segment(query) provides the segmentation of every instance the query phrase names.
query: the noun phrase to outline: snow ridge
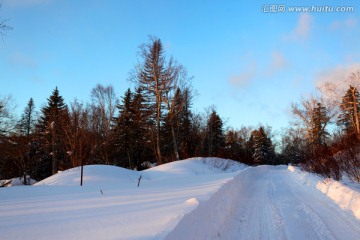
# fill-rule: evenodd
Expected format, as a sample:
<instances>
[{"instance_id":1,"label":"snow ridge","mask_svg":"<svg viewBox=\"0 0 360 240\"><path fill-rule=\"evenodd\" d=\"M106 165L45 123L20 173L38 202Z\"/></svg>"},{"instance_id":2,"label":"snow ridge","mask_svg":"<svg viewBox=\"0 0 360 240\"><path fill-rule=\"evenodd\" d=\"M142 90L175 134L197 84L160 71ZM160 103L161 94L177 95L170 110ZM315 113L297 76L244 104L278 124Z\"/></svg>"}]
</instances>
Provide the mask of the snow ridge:
<instances>
[{"instance_id":1,"label":"snow ridge","mask_svg":"<svg viewBox=\"0 0 360 240\"><path fill-rule=\"evenodd\" d=\"M293 166L288 166L288 171L293 172L293 176L297 178L299 182L306 186L307 191L314 191L319 190L329 198L331 199L339 206L344 210L351 211L356 218L360 220L360 191L357 190L345 185L344 183L330 179L324 180L317 176L303 171Z\"/></svg>"}]
</instances>

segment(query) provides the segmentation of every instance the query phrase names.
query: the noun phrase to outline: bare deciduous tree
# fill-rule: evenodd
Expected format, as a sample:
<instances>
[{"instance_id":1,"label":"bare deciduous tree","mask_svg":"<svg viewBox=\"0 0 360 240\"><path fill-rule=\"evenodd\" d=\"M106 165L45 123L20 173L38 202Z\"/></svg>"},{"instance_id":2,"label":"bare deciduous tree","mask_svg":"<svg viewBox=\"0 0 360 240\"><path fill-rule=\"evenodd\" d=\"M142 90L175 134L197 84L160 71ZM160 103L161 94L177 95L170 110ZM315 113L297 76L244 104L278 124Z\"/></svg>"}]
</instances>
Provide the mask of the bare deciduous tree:
<instances>
[{"instance_id":1,"label":"bare deciduous tree","mask_svg":"<svg viewBox=\"0 0 360 240\"><path fill-rule=\"evenodd\" d=\"M106 164L110 164L109 157L109 153L108 155L109 148L111 124L113 118L115 113L116 107L118 103L118 99L116 98L115 91L112 85L106 86L99 84L94 88L93 88L91 92L92 106L92 115L93 119L92 120L96 126L93 130L94 130L98 133L100 138L98 144L98 148L99 146L102 156L103 160Z\"/></svg>"},{"instance_id":2,"label":"bare deciduous tree","mask_svg":"<svg viewBox=\"0 0 360 240\"><path fill-rule=\"evenodd\" d=\"M6 31L12 30L13 28L9 25L7 24L8 20L9 19L2 19L0 16L0 36L3 37ZM1 9L1 5L0 3L0 7Z\"/></svg>"},{"instance_id":3,"label":"bare deciduous tree","mask_svg":"<svg viewBox=\"0 0 360 240\"><path fill-rule=\"evenodd\" d=\"M313 95L308 98L302 97L300 106L299 104L292 103L292 113L296 116L296 120L293 123L299 130L308 141L310 143L314 142L314 132L316 131L324 133L326 127L330 124L331 120L335 115L331 104L322 98ZM320 105L325 107L327 115L321 120L322 122L321 126L316 126L316 117L317 113L316 111ZM315 129L316 127L320 127L320 129Z\"/></svg>"}]
</instances>

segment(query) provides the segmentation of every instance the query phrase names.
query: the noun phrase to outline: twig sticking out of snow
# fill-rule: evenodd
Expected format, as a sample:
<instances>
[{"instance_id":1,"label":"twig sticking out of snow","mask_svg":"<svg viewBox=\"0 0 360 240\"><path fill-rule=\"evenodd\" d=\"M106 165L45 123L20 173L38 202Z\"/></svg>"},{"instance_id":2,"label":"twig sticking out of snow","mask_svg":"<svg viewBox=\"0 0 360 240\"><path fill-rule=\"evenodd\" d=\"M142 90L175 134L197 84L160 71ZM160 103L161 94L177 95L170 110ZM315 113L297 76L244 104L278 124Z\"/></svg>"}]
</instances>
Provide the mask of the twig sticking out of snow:
<instances>
[{"instance_id":1,"label":"twig sticking out of snow","mask_svg":"<svg viewBox=\"0 0 360 240\"><path fill-rule=\"evenodd\" d=\"M139 187L142 176L141 174L138 179L138 183L137 187Z\"/></svg>"}]
</instances>

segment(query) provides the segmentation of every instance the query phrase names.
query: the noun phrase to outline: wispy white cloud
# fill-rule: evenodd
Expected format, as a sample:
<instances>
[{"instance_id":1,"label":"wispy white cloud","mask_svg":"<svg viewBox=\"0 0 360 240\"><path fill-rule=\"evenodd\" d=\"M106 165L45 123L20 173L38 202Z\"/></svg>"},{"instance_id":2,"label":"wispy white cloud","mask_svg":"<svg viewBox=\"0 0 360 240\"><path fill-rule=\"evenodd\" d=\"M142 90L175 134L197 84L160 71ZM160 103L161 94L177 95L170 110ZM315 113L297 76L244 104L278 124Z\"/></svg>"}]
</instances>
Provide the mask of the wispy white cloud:
<instances>
[{"instance_id":1,"label":"wispy white cloud","mask_svg":"<svg viewBox=\"0 0 360 240\"><path fill-rule=\"evenodd\" d=\"M230 76L229 81L230 86L235 88L238 89L242 89L248 87L249 83L254 79L256 71L256 62L251 62L253 63L250 63L246 70L236 75L234 75Z\"/></svg>"},{"instance_id":2,"label":"wispy white cloud","mask_svg":"<svg viewBox=\"0 0 360 240\"><path fill-rule=\"evenodd\" d=\"M278 72L286 68L288 64L288 63L285 57L282 52L278 51L273 51L271 55L271 59L270 62L269 67L266 73L267 76L272 76Z\"/></svg>"},{"instance_id":3,"label":"wispy white cloud","mask_svg":"<svg viewBox=\"0 0 360 240\"><path fill-rule=\"evenodd\" d=\"M313 19L313 17L308 13L301 13L299 16L296 27L294 28L292 32L291 32L287 35L284 37L288 40L306 40L310 35Z\"/></svg>"},{"instance_id":4,"label":"wispy white cloud","mask_svg":"<svg viewBox=\"0 0 360 240\"><path fill-rule=\"evenodd\" d=\"M351 74L356 73L360 71L360 63L353 63L348 65L338 65L337 67L326 69L319 73L316 77L315 82L315 86L328 96L335 98L341 96L349 87L349 85L355 85L360 86L360 79L354 80L350 78Z\"/></svg>"},{"instance_id":5,"label":"wispy white cloud","mask_svg":"<svg viewBox=\"0 0 360 240\"><path fill-rule=\"evenodd\" d=\"M341 21L339 20L332 22L329 28L331 31L345 29L352 29L358 26L358 21L354 18L349 18Z\"/></svg>"}]
</instances>

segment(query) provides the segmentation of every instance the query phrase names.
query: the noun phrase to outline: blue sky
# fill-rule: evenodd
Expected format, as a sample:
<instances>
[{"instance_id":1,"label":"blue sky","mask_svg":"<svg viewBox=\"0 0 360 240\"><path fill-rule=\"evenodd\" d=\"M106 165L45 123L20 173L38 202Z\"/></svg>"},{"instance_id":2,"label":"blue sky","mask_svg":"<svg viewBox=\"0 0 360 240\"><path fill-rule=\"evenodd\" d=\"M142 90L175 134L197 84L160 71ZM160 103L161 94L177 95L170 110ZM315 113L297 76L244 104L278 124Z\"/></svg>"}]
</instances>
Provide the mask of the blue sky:
<instances>
[{"instance_id":1,"label":"blue sky","mask_svg":"<svg viewBox=\"0 0 360 240\"><path fill-rule=\"evenodd\" d=\"M190 1L124 0L119 1L81 0L1 0L0 17L7 20L14 29L6 33L0 45L0 92L2 96L12 94L17 103L17 112L22 112L31 96L33 97L38 111L57 85L67 104L75 98L84 102L90 102L90 91L98 83L105 85L112 84L120 98L131 84L127 79L137 60L138 46L148 41L148 35L158 36L163 42L168 56L172 56L187 68L190 75L194 77L192 85L199 95L194 99L193 110L200 113L207 106L215 105L217 110L227 125L236 128L243 126L255 126L260 123L267 124L278 130L289 125L290 117L290 104L299 100L301 96L315 91L317 85L324 81L341 81L353 71L360 70L360 3L356 0L309 0L305 1L293 0L286 1L285 12L270 13L262 11L273 5L279 6L284 1L272 0L243 1L227 0ZM287 8L292 6L350 6L355 9L351 12L290 12Z\"/></svg>"}]
</instances>

